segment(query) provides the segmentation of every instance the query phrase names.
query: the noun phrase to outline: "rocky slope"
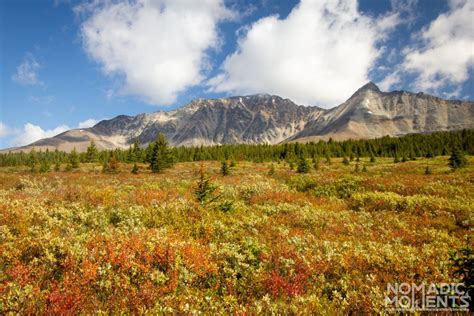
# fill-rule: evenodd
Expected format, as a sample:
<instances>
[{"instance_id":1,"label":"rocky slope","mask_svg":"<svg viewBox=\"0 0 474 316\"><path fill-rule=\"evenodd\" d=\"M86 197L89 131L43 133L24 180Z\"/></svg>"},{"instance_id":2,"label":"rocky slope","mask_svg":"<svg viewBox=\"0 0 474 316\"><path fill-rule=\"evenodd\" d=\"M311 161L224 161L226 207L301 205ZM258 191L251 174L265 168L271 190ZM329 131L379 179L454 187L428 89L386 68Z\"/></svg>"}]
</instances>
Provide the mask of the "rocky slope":
<instances>
[{"instance_id":1,"label":"rocky slope","mask_svg":"<svg viewBox=\"0 0 474 316\"><path fill-rule=\"evenodd\" d=\"M335 108L328 110L316 120L308 123L304 130L293 135L289 140L306 141L331 138L336 139L361 138L372 138L381 137L386 135L397 136L414 133L425 133L441 131L457 130L467 128L474 128L474 101L445 100L422 93L414 93L403 91L381 92L375 84L368 83L353 94L347 101Z\"/></svg>"},{"instance_id":2,"label":"rocky slope","mask_svg":"<svg viewBox=\"0 0 474 316\"><path fill-rule=\"evenodd\" d=\"M249 96L214 99L198 99L181 108L166 112L162 111L134 116L121 115L109 120L101 121L92 128L71 130L51 138L40 140L30 145L12 150L28 150L34 147L39 150L56 149L69 151L73 148L83 152L93 139L99 148L108 149L119 147L126 148L137 138L144 145L154 140L158 133L164 133L172 145L196 146L203 145L246 143L265 143L274 144L287 141L310 141L322 139L374 138L387 135L396 136L412 133L420 133L468 128L474 128L474 101L449 101L421 93L412 93L403 91L381 92L375 84L368 83L357 91L344 103L334 108L327 110L316 107L305 107L277 96L262 94Z\"/></svg>"}]
</instances>

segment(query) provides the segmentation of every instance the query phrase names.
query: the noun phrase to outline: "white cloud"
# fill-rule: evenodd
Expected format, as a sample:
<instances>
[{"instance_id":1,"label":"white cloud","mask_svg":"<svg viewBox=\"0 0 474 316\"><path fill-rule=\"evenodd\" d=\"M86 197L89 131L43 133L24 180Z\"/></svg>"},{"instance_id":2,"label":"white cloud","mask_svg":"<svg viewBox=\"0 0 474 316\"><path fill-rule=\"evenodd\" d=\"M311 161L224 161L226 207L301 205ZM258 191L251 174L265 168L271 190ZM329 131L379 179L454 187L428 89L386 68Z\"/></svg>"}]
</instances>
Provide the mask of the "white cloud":
<instances>
[{"instance_id":1,"label":"white cloud","mask_svg":"<svg viewBox=\"0 0 474 316\"><path fill-rule=\"evenodd\" d=\"M389 91L394 85L398 84L401 80L401 76L399 72L398 71L394 71L385 77L382 81L378 83L379 88L383 91Z\"/></svg>"},{"instance_id":2,"label":"white cloud","mask_svg":"<svg viewBox=\"0 0 474 316\"><path fill-rule=\"evenodd\" d=\"M12 136L10 143L11 146L21 146L28 145L43 138L47 138L55 136L61 133L71 129L67 124L62 124L52 129L44 129L40 126L29 122L25 124L22 128L16 128L12 129L5 125L4 123L0 122L0 138L8 136ZM77 128L87 128L92 126L99 122L98 120L92 119L88 119L78 123Z\"/></svg>"},{"instance_id":3,"label":"white cloud","mask_svg":"<svg viewBox=\"0 0 474 316\"><path fill-rule=\"evenodd\" d=\"M88 128L93 126L98 123L98 121L94 119L86 119L88 120L83 121L78 124L78 128Z\"/></svg>"},{"instance_id":4,"label":"white cloud","mask_svg":"<svg viewBox=\"0 0 474 316\"><path fill-rule=\"evenodd\" d=\"M207 51L219 47L220 42L216 25L224 19L232 17L232 12L226 8L222 0L191 1L187 0L136 0L134 1L97 1L76 7L76 13L89 15L80 28L84 47L90 57L101 64L103 72L109 75L118 75L125 81L120 93L138 95L150 104L170 104L175 101L178 93L202 81L209 64Z\"/></svg>"},{"instance_id":5,"label":"white cloud","mask_svg":"<svg viewBox=\"0 0 474 316\"><path fill-rule=\"evenodd\" d=\"M404 61L400 67L402 71L414 73L418 76L415 81L414 87L426 91L435 91L448 85L456 85L461 84L469 78L469 69L474 67L474 34L473 30L474 12L474 2L467 0L453 0L449 2L450 8L448 12L440 15L417 35L415 39L421 42L420 47L410 48L405 51L405 57Z\"/></svg>"},{"instance_id":6,"label":"white cloud","mask_svg":"<svg viewBox=\"0 0 474 316\"><path fill-rule=\"evenodd\" d=\"M392 12L377 19L362 15L358 10L356 0L325 1L317 0L304 0L284 19L274 16L263 18L250 25L239 39L237 50L226 59L221 67L222 73L208 81L211 91L224 92L224 91L241 94L265 92L283 96L308 105L334 106L343 101L358 88L368 81L368 73L381 53L376 44L385 38L390 30L394 28L400 21L398 14Z\"/></svg>"},{"instance_id":7,"label":"white cloud","mask_svg":"<svg viewBox=\"0 0 474 316\"><path fill-rule=\"evenodd\" d=\"M4 137L10 134L11 132L11 130L2 122L0 122L0 138L3 137Z\"/></svg>"},{"instance_id":8,"label":"white cloud","mask_svg":"<svg viewBox=\"0 0 474 316\"><path fill-rule=\"evenodd\" d=\"M32 54L27 54L20 65L17 67L16 72L11 77L12 80L22 85L38 85L42 84L38 77L38 72L41 66L36 60Z\"/></svg>"},{"instance_id":9,"label":"white cloud","mask_svg":"<svg viewBox=\"0 0 474 316\"><path fill-rule=\"evenodd\" d=\"M43 130L40 126L30 123L26 123L20 131L16 131L16 138L15 136L11 143L14 146L21 146L29 144L41 139L54 136L63 132L71 128L66 125L61 125L53 129Z\"/></svg>"}]
</instances>

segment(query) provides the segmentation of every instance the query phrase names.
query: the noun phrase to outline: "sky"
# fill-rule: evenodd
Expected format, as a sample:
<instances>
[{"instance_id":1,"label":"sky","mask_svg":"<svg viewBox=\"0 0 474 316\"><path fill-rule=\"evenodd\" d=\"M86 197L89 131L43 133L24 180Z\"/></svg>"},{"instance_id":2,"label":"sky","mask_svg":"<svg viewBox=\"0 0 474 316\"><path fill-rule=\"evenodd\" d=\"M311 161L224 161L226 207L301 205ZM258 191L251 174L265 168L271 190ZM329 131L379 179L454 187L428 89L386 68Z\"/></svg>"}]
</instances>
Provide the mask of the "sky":
<instances>
[{"instance_id":1,"label":"sky","mask_svg":"<svg viewBox=\"0 0 474 316\"><path fill-rule=\"evenodd\" d=\"M178 108L197 98L213 98L260 93L269 93L292 99L298 104L331 108L343 102L368 81L374 81L383 91L402 90L427 93L449 99L474 99L474 0L221 0L0 0L0 148L25 145L42 138L50 137L69 129L90 127L100 120L123 114L129 115Z\"/></svg>"}]
</instances>

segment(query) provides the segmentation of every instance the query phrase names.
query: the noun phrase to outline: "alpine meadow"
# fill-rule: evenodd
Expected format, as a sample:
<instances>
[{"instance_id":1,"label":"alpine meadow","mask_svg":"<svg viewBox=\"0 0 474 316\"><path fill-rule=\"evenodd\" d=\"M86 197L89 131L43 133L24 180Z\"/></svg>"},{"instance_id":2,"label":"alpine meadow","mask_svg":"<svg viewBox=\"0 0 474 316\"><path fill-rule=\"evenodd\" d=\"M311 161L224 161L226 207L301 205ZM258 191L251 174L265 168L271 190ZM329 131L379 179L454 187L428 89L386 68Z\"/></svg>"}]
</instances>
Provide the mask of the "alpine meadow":
<instances>
[{"instance_id":1,"label":"alpine meadow","mask_svg":"<svg viewBox=\"0 0 474 316\"><path fill-rule=\"evenodd\" d=\"M257 0L0 0L0 261L0 315L471 315L474 311L474 29L473 0Z\"/></svg>"}]
</instances>

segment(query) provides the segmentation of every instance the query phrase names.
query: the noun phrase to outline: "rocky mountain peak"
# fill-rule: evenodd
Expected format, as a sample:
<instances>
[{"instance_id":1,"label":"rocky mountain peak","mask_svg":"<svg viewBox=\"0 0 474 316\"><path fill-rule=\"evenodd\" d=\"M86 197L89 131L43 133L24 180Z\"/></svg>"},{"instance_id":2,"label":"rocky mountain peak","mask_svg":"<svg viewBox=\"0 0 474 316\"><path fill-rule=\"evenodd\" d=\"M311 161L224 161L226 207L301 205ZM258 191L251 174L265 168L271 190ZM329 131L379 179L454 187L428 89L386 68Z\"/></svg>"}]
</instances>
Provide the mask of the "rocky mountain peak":
<instances>
[{"instance_id":1,"label":"rocky mountain peak","mask_svg":"<svg viewBox=\"0 0 474 316\"><path fill-rule=\"evenodd\" d=\"M360 88L358 91L364 91L371 90L377 92L381 92L378 86L374 83L370 81Z\"/></svg>"},{"instance_id":2,"label":"rocky mountain peak","mask_svg":"<svg viewBox=\"0 0 474 316\"><path fill-rule=\"evenodd\" d=\"M351 98L357 96L364 94L365 94L368 92L382 93L381 92L381 91L377 85L376 84L372 82L369 82L367 83L356 91L351 97Z\"/></svg>"},{"instance_id":3,"label":"rocky mountain peak","mask_svg":"<svg viewBox=\"0 0 474 316\"><path fill-rule=\"evenodd\" d=\"M469 128L474 128L474 102L445 100L425 94L402 91L382 92L373 82L369 82L354 93L347 101L334 108L325 110L317 107L301 106L288 99L269 94L259 94L211 99L195 99L185 106L171 111L162 111L134 116L121 115L109 120L102 121L90 128L71 130L51 138L40 140L30 145L13 150L47 149L72 150L84 151L93 139L100 149L127 148L138 138L143 146L156 139L158 133L164 133L173 146L191 146L246 143L251 144L269 143L274 144L290 141L315 141L321 139L373 138L388 135L396 136L411 133L421 133Z\"/></svg>"}]
</instances>

